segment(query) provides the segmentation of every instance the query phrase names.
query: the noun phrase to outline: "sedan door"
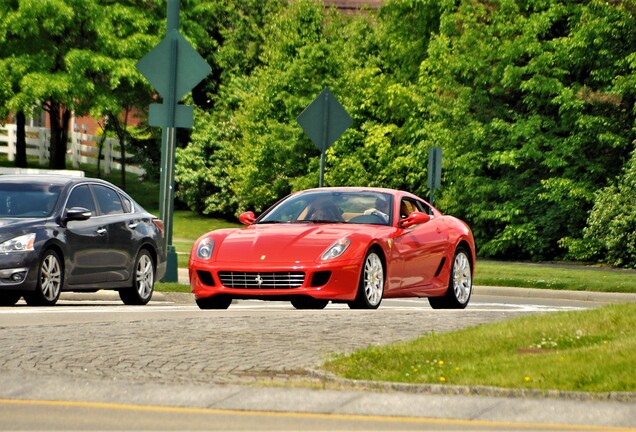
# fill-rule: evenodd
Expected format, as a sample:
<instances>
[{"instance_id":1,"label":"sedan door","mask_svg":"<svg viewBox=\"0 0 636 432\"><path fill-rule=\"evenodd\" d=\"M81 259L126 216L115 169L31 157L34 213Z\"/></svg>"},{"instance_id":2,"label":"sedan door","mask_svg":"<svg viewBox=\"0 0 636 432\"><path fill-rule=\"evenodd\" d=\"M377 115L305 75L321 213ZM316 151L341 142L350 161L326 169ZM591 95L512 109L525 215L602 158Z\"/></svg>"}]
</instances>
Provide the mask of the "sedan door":
<instances>
[{"instance_id":1,"label":"sedan door","mask_svg":"<svg viewBox=\"0 0 636 432\"><path fill-rule=\"evenodd\" d=\"M121 196L115 189L102 185L92 184L91 188L96 199L101 213L101 223L107 230L107 247L108 253L103 262L103 266L106 271L107 282L123 282L130 279L137 251L141 243L140 235L136 228L141 221L137 219L132 211L132 204L126 198Z\"/></svg>"},{"instance_id":2,"label":"sedan door","mask_svg":"<svg viewBox=\"0 0 636 432\"><path fill-rule=\"evenodd\" d=\"M65 236L68 256L66 260L66 284L70 286L83 286L100 284L106 282L106 274L103 269L102 263L107 255L107 231L99 217L97 209L88 185L79 185L72 190L65 206L66 210L77 207L81 207L90 210L92 215L88 220L68 221L66 225Z\"/></svg>"}]
</instances>

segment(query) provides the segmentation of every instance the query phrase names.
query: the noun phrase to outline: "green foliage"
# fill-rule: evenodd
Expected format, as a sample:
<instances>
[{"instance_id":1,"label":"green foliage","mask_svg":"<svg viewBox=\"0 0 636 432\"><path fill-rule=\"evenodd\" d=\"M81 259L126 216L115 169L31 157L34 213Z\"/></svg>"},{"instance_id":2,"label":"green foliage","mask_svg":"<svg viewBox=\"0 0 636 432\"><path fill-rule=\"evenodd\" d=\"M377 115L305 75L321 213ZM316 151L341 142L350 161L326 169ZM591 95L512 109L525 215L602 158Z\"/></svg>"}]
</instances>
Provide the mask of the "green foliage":
<instances>
[{"instance_id":1,"label":"green foliage","mask_svg":"<svg viewBox=\"0 0 636 432\"><path fill-rule=\"evenodd\" d=\"M443 147L445 160L441 207L466 219L474 229L481 254L487 256L545 259L562 255L558 240L568 236L580 236L597 189L618 173L629 152L634 137L633 96L615 85L617 76L634 74L625 59L636 40L634 14L620 5L594 1L581 3L500 1L497 5L463 1L457 8L448 7L443 14L440 33L429 45L429 56L422 64L421 82L425 90L427 118L423 119L420 127L432 142L439 141Z\"/></svg>"},{"instance_id":2,"label":"green foliage","mask_svg":"<svg viewBox=\"0 0 636 432\"><path fill-rule=\"evenodd\" d=\"M219 1L181 0L181 31L212 66L213 72L193 91L192 100L197 107L192 133L180 131L176 170L177 198L199 213L228 217L248 208L259 212L289 192L318 185L320 154L295 119L325 86L331 89L355 121L327 152L325 184L382 186L406 189L425 197L429 147L443 147L442 189L436 193L438 208L466 220L474 230L480 256L542 260L555 258L600 259L620 266L633 266L633 215L628 204L630 168L625 168L636 139L636 1L475 0L386 0L380 9L345 16L327 8L321 0L225 0ZM0 115L38 105L43 109L67 107L79 114L110 115L148 105L149 88L133 66L163 35L165 2L158 0L0 0ZM158 155L152 131L134 131L150 161Z\"/></svg>"},{"instance_id":3,"label":"green foliage","mask_svg":"<svg viewBox=\"0 0 636 432\"><path fill-rule=\"evenodd\" d=\"M566 242L574 258L587 260L592 259L599 259L612 265L630 268L636 268L636 205L636 151L634 151L617 185L611 185L602 189L597 193L593 209L590 214L587 226L584 230L584 238L577 241L570 239Z\"/></svg>"}]
</instances>

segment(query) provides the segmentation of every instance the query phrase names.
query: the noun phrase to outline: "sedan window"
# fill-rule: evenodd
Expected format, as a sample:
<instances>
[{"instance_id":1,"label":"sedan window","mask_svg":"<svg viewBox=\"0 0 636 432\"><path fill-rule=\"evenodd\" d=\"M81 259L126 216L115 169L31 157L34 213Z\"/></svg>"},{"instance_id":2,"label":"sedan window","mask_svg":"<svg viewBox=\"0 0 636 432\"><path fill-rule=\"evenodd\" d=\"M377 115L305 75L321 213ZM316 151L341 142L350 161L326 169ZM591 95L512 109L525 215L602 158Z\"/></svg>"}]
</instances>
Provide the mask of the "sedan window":
<instances>
[{"instance_id":1,"label":"sedan window","mask_svg":"<svg viewBox=\"0 0 636 432\"><path fill-rule=\"evenodd\" d=\"M60 188L56 186L37 184L16 184L8 183L0 185L0 217L7 217L26 218L47 216L51 214L59 195Z\"/></svg>"},{"instance_id":2,"label":"sedan window","mask_svg":"<svg viewBox=\"0 0 636 432\"><path fill-rule=\"evenodd\" d=\"M97 214L95 205L93 199L92 195L87 185L81 185L75 188L74 188L69 197L66 206L66 210L75 207L81 207L90 210L93 216Z\"/></svg>"},{"instance_id":3,"label":"sedan window","mask_svg":"<svg viewBox=\"0 0 636 432\"><path fill-rule=\"evenodd\" d=\"M92 185L91 187L97 200L102 214L108 215L117 214L123 214L124 211L121 199L118 193L114 189L99 185Z\"/></svg>"}]
</instances>

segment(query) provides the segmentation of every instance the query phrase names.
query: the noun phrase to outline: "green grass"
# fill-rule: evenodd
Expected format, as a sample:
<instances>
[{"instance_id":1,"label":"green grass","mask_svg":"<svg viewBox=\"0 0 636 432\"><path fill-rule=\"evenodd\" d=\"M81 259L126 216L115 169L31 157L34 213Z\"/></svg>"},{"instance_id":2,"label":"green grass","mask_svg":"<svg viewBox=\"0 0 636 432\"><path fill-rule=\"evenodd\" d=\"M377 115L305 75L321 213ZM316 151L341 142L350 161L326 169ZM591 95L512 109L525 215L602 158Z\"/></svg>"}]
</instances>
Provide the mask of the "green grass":
<instances>
[{"instance_id":1,"label":"green grass","mask_svg":"<svg viewBox=\"0 0 636 432\"><path fill-rule=\"evenodd\" d=\"M613 292L636 293L636 271L604 268L593 266L558 264L544 264L508 263L483 260L478 260L475 271L474 283L478 285L553 289L558 290L572 290L606 292Z\"/></svg>"},{"instance_id":2,"label":"green grass","mask_svg":"<svg viewBox=\"0 0 636 432\"><path fill-rule=\"evenodd\" d=\"M632 373L636 360L636 303L607 306L591 310L527 316L498 323L479 326L442 334L433 334L408 342L360 350L350 355L337 357L323 364L324 370L349 379L422 384L462 385L547 390L552 389L589 392L636 392L636 374Z\"/></svg>"}]
</instances>

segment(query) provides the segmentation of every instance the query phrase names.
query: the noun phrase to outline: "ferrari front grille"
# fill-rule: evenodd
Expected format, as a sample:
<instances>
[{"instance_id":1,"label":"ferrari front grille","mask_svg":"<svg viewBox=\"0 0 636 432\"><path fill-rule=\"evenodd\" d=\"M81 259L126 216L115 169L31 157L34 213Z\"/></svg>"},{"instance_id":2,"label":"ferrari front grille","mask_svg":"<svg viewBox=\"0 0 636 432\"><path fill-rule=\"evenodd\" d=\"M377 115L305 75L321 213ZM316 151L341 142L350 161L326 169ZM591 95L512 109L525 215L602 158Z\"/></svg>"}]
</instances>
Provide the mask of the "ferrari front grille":
<instances>
[{"instance_id":1,"label":"ferrari front grille","mask_svg":"<svg viewBox=\"0 0 636 432\"><path fill-rule=\"evenodd\" d=\"M248 272L226 271L220 271L218 275L222 285L229 288L264 289L282 289L297 288L303 285L305 277L304 272Z\"/></svg>"}]
</instances>

